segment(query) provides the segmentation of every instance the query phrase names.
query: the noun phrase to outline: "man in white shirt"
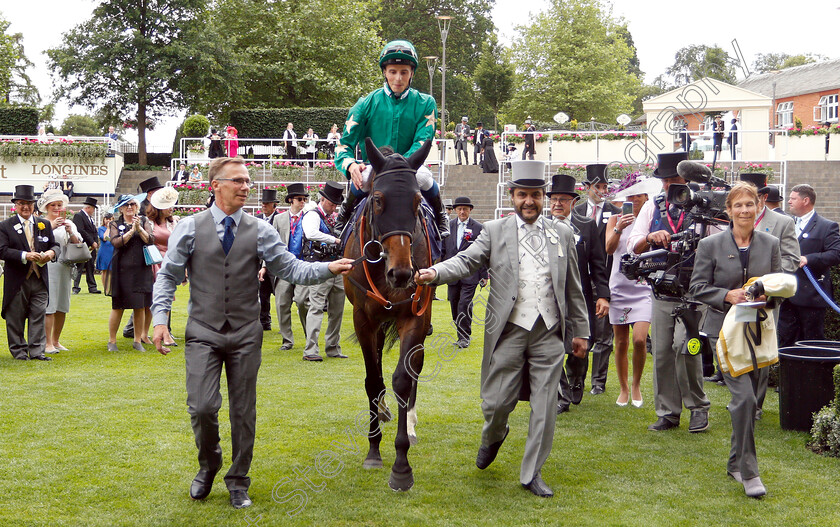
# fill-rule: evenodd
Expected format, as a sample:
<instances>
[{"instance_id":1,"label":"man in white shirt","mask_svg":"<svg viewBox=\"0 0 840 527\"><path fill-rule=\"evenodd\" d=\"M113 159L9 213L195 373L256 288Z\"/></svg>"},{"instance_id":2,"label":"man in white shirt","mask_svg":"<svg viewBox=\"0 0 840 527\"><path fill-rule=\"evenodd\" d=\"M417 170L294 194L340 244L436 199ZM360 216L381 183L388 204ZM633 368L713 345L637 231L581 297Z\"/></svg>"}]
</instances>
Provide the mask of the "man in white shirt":
<instances>
[{"instance_id":1,"label":"man in white shirt","mask_svg":"<svg viewBox=\"0 0 840 527\"><path fill-rule=\"evenodd\" d=\"M345 296L343 279L339 274L324 282L309 288L309 309L306 320L306 332L307 340L303 356L303 360L319 362L323 360L319 352L318 339L325 310L329 319L325 335L325 349L327 357L336 358L348 358L341 352L340 341L340 332ZM301 221L303 232L303 240L301 256L306 261L330 262L340 258L339 248L340 239L334 235L336 207L342 202L344 186L334 181L327 181L324 187L319 193L321 197L318 205L305 207Z\"/></svg>"}]
</instances>

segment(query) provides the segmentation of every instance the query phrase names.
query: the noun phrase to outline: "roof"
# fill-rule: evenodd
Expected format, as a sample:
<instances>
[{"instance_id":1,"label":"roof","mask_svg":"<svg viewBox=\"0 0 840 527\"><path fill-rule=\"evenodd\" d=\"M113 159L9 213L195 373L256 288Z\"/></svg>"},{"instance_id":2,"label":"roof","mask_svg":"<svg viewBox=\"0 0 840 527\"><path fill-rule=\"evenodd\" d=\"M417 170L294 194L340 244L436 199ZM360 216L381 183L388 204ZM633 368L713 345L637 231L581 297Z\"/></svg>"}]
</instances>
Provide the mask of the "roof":
<instances>
[{"instance_id":1,"label":"roof","mask_svg":"<svg viewBox=\"0 0 840 527\"><path fill-rule=\"evenodd\" d=\"M840 88L840 59L826 61L813 63L757 75L752 75L738 84L738 86L770 97L774 97L773 86L775 81L775 98L791 97L803 94L814 93Z\"/></svg>"},{"instance_id":2,"label":"roof","mask_svg":"<svg viewBox=\"0 0 840 527\"><path fill-rule=\"evenodd\" d=\"M642 102L644 113L683 111L687 113L719 111L726 111L732 109L761 108L769 108L771 104L771 99L765 95L711 78L706 77L646 100Z\"/></svg>"}]
</instances>

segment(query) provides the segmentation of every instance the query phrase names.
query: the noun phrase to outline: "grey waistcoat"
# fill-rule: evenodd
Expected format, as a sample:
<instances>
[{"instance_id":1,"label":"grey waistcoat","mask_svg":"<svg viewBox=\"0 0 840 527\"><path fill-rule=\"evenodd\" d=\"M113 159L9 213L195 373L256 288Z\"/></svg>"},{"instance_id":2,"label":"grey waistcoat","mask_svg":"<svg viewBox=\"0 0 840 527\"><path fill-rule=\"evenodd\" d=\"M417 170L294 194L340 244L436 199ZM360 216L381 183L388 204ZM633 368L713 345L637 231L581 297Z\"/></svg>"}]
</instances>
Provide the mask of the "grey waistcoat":
<instances>
[{"instance_id":1,"label":"grey waistcoat","mask_svg":"<svg viewBox=\"0 0 840 527\"><path fill-rule=\"evenodd\" d=\"M248 323L259 319L260 310L258 273L261 263L257 255L257 244L258 220L243 213L234 242L228 255L225 255L210 211L195 214L195 246L188 266L190 285L190 317L219 331L227 320L232 329L237 329Z\"/></svg>"}]
</instances>

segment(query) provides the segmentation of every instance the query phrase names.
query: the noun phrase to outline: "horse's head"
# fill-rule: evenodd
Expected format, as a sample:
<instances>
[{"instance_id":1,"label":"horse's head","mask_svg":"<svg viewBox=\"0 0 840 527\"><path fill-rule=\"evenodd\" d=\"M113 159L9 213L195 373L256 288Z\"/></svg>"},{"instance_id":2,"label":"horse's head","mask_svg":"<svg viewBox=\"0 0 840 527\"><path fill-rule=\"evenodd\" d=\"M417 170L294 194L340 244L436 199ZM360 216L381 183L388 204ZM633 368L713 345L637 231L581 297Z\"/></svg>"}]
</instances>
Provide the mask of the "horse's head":
<instances>
[{"instance_id":1,"label":"horse's head","mask_svg":"<svg viewBox=\"0 0 840 527\"><path fill-rule=\"evenodd\" d=\"M399 154L393 154L386 157L377 149L369 137L365 139L365 146L373 171L370 196L372 216L370 221L374 238L382 243L386 264L386 281L391 288L405 288L409 286L414 273L411 257L412 253L412 240L416 228L421 198L420 191L416 178L416 171L424 162L431 148L431 140L427 142L407 159Z\"/></svg>"}]
</instances>

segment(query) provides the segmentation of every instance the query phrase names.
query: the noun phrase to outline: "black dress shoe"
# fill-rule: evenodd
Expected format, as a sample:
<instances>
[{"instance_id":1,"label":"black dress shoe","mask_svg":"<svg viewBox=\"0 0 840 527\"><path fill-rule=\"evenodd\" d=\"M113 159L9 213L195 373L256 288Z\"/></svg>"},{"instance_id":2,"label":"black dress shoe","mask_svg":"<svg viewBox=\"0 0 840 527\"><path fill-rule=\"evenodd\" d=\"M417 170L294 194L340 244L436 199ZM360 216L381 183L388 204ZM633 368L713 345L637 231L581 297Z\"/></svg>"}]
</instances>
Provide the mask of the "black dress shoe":
<instances>
[{"instance_id":1,"label":"black dress shoe","mask_svg":"<svg viewBox=\"0 0 840 527\"><path fill-rule=\"evenodd\" d=\"M81 290L77 288L73 288L72 290L72 294L77 295L75 294L79 294Z\"/></svg>"},{"instance_id":2,"label":"black dress shoe","mask_svg":"<svg viewBox=\"0 0 840 527\"><path fill-rule=\"evenodd\" d=\"M554 495L553 490L542 480L540 472L534 478L529 484L523 484L524 488L530 491L537 496L545 498L551 497Z\"/></svg>"},{"instance_id":3,"label":"black dress shoe","mask_svg":"<svg viewBox=\"0 0 840 527\"><path fill-rule=\"evenodd\" d=\"M249 507L252 505L252 502L248 495L246 490L230 490L230 501L233 508L238 509Z\"/></svg>"},{"instance_id":4,"label":"black dress shoe","mask_svg":"<svg viewBox=\"0 0 840 527\"><path fill-rule=\"evenodd\" d=\"M262 326L264 331L271 331L271 325L264 325Z\"/></svg>"},{"instance_id":5,"label":"black dress shoe","mask_svg":"<svg viewBox=\"0 0 840 527\"><path fill-rule=\"evenodd\" d=\"M101 294L102 292L98 290L89 290L89 294Z\"/></svg>"},{"instance_id":6,"label":"black dress shoe","mask_svg":"<svg viewBox=\"0 0 840 527\"><path fill-rule=\"evenodd\" d=\"M590 394L595 395L603 394L605 392L605 388L603 386L597 385L599 386L593 386L591 390L590 389Z\"/></svg>"},{"instance_id":7,"label":"black dress shoe","mask_svg":"<svg viewBox=\"0 0 840 527\"><path fill-rule=\"evenodd\" d=\"M51 357L47 356L42 354L42 355L31 357L32 360L51 361L52 359Z\"/></svg>"},{"instance_id":8,"label":"black dress shoe","mask_svg":"<svg viewBox=\"0 0 840 527\"><path fill-rule=\"evenodd\" d=\"M476 460L476 466L482 470L488 467L495 459L499 450L506 438L509 432L509 427L507 427L503 438L487 447L483 446L480 447Z\"/></svg>"},{"instance_id":9,"label":"black dress shoe","mask_svg":"<svg viewBox=\"0 0 840 527\"><path fill-rule=\"evenodd\" d=\"M648 427L648 431L664 431L669 430L673 428L677 428L679 425L679 423L675 423L664 418L660 417L656 422Z\"/></svg>"},{"instance_id":10,"label":"black dress shoe","mask_svg":"<svg viewBox=\"0 0 840 527\"><path fill-rule=\"evenodd\" d=\"M293 344L283 344L280 349L281 351L285 351L293 349Z\"/></svg>"},{"instance_id":11,"label":"black dress shoe","mask_svg":"<svg viewBox=\"0 0 840 527\"><path fill-rule=\"evenodd\" d=\"M557 415L564 413L569 411L569 405L565 404L558 404L557 407Z\"/></svg>"},{"instance_id":12,"label":"black dress shoe","mask_svg":"<svg viewBox=\"0 0 840 527\"><path fill-rule=\"evenodd\" d=\"M583 393L584 389L584 383L583 379L575 379L571 381L570 396L570 400L574 405L579 405L582 400Z\"/></svg>"},{"instance_id":13,"label":"black dress shoe","mask_svg":"<svg viewBox=\"0 0 840 527\"><path fill-rule=\"evenodd\" d=\"M688 430L693 433L703 432L709 428L708 410L692 410Z\"/></svg>"}]
</instances>

